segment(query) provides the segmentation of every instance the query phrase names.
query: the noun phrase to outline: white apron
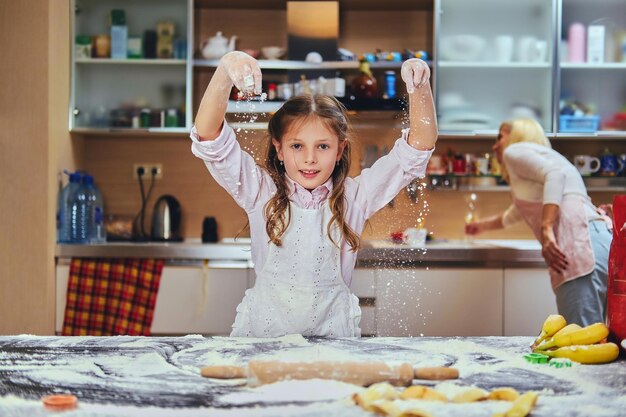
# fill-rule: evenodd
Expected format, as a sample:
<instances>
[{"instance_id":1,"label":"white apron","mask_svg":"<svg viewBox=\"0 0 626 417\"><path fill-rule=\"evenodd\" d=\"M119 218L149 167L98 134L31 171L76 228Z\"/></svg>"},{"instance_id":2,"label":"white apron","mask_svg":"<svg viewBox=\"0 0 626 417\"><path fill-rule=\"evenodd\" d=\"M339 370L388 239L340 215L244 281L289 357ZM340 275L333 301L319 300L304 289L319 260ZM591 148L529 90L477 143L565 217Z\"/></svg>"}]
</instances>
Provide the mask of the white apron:
<instances>
[{"instance_id":1,"label":"white apron","mask_svg":"<svg viewBox=\"0 0 626 417\"><path fill-rule=\"evenodd\" d=\"M587 275L595 269L595 258L591 244L588 222L585 212L583 197L568 194L564 195L559 206L559 213L554 228L555 235L558 246L567 257L569 265L562 274L549 267L549 273L553 290L554 290L565 282ZM540 243L542 235L541 230L543 203L518 199L513 196L513 202Z\"/></svg>"},{"instance_id":2,"label":"white apron","mask_svg":"<svg viewBox=\"0 0 626 417\"><path fill-rule=\"evenodd\" d=\"M237 308L237 315L232 328L231 337L277 337L289 334L301 334L305 336L346 337L359 337L361 333L359 326L361 314L358 299L349 289L342 278L340 259L340 249L332 243L327 235L327 226L332 216L326 200L319 209L302 209L291 202L291 221L282 238L282 247L269 243L268 256L253 288L247 290L243 299ZM339 236L335 226L333 237Z\"/></svg>"}]
</instances>

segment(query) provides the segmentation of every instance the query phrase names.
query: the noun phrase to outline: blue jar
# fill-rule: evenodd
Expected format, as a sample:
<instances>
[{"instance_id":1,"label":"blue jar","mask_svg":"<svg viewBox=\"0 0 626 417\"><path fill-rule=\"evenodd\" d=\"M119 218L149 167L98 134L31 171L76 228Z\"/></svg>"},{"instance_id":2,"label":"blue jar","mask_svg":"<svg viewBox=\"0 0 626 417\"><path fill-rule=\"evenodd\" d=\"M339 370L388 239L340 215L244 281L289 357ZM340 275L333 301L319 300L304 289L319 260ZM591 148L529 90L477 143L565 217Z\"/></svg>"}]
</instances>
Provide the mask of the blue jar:
<instances>
[{"instance_id":1,"label":"blue jar","mask_svg":"<svg viewBox=\"0 0 626 417\"><path fill-rule=\"evenodd\" d=\"M396 81L396 76L394 71L386 71L385 74L385 97L389 99L395 98L396 96L396 87L395 89Z\"/></svg>"}]
</instances>

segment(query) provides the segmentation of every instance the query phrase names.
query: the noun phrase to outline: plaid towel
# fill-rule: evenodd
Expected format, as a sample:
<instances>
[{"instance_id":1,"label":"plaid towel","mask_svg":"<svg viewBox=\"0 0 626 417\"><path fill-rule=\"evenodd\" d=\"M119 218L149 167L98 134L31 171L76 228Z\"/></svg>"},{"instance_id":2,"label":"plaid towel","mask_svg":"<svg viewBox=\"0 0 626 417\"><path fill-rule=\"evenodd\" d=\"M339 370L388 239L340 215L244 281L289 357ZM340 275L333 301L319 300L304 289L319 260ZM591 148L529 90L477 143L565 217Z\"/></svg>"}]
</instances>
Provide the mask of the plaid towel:
<instances>
[{"instance_id":1,"label":"plaid towel","mask_svg":"<svg viewBox=\"0 0 626 417\"><path fill-rule=\"evenodd\" d=\"M120 335L149 335L164 260L127 258L121 259L102 259L74 258L71 262L62 335L80 336L85 335L99 336Z\"/></svg>"}]
</instances>

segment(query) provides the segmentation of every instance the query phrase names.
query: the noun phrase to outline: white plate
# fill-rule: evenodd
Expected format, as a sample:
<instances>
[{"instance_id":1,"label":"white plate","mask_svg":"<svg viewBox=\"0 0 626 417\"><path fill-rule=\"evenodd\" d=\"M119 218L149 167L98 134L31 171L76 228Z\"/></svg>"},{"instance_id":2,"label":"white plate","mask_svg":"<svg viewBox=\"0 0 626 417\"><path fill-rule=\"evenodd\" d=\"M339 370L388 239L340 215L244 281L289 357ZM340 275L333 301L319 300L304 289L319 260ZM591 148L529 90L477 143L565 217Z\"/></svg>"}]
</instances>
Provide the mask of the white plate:
<instances>
[{"instance_id":1,"label":"white plate","mask_svg":"<svg viewBox=\"0 0 626 417\"><path fill-rule=\"evenodd\" d=\"M626 349L626 339L622 340L621 344L624 349Z\"/></svg>"}]
</instances>

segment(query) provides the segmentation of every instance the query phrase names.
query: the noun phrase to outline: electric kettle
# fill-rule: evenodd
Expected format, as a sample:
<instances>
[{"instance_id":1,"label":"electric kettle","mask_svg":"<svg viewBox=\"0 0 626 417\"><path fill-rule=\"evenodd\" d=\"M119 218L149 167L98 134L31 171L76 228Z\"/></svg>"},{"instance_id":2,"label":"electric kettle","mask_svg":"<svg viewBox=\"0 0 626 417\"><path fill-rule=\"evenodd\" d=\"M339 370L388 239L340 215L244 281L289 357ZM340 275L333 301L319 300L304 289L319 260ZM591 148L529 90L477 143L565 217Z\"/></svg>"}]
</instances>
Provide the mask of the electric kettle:
<instances>
[{"instance_id":1,"label":"electric kettle","mask_svg":"<svg viewBox=\"0 0 626 417\"><path fill-rule=\"evenodd\" d=\"M176 198L170 195L164 195L159 197L154 206L152 216L152 220L151 241L169 241L178 242L183 240L181 233L181 222L182 214L181 207Z\"/></svg>"}]
</instances>

